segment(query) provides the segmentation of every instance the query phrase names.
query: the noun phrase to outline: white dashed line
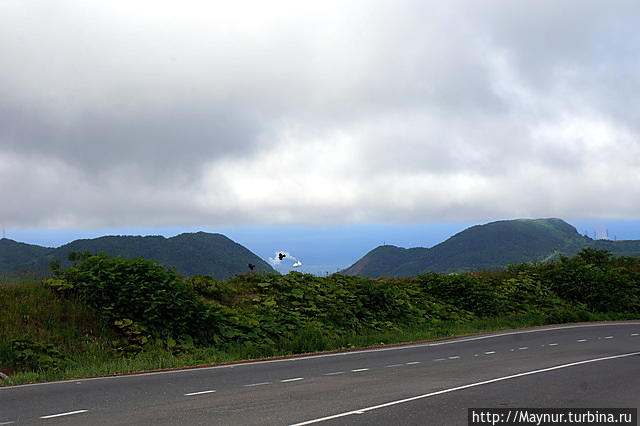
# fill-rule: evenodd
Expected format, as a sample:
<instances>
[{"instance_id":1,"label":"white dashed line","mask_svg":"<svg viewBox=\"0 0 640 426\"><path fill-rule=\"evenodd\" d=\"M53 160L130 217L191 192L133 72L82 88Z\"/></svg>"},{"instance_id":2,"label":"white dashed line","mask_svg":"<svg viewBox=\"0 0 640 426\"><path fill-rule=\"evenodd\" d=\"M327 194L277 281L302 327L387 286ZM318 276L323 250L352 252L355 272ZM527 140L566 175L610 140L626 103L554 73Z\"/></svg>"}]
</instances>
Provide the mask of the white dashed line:
<instances>
[{"instance_id":1,"label":"white dashed line","mask_svg":"<svg viewBox=\"0 0 640 426\"><path fill-rule=\"evenodd\" d=\"M294 378L288 379L280 380L281 383L285 383L299 381L305 379L302 377L296 377L298 378Z\"/></svg>"},{"instance_id":2,"label":"white dashed line","mask_svg":"<svg viewBox=\"0 0 640 426\"><path fill-rule=\"evenodd\" d=\"M55 414L42 416L39 418L43 419L46 419L59 417L72 415L86 412L89 410L78 410L76 411L67 412Z\"/></svg>"},{"instance_id":3,"label":"white dashed line","mask_svg":"<svg viewBox=\"0 0 640 426\"><path fill-rule=\"evenodd\" d=\"M497 352L493 351L488 351L483 354L489 355L494 354Z\"/></svg>"},{"instance_id":4,"label":"white dashed line","mask_svg":"<svg viewBox=\"0 0 640 426\"><path fill-rule=\"evenodd\" d=\"M407 365L413 365L420 364L420 362L416 361L414 362L409 362L405 364Z\"/></svg>"},{"instance_id":5,"label":"white dashed line","mask_svg":"<svg viewBox=\"0 0 640 426\"><path fill-rule=\"evenodd\" d=\"M524 347L519 347L518 350L526 350L530 349L526 346Z\"/></svg>"},{"instance_id":6,"label":"white dashed line","mask_svg":"<svg viewBox=\"0 0 640 426\"><path fill-rule=\"evenodd\" d=\"M439 358L434 360L436 362L440 361L444 361L447 359L443 358Z\"/></svg>"},{"instance_id":7,"label":"white dashed line","mask_svg":"<svg viewBox=\"0 0 640 426\"><path fill-rule=\"evenodd\" d=\"M605 339L612 339L615 337L613 336L606 336Z\"/></svg>"},{"instance_id":8,"label":"white dashed line","mask_svg":"<svg viewBox=\"0 0 640 426\"><path fill-rule=\"evenodd\" d=\"M639 336L640 334L638 333L632 333L631 336Z\"/></svg>"},{"instance_id":9,"label":"white dashed line","mask_svg":"<svg viewBox=\"0 0 640 426\"><path fill-rule=\"evenodd\" d=\"M17 422L13 421L7 421L5 422L0 422L0 425L5 425L14 424Z\"/></svg>"},{"instance_id":10,"label":"white dashed line","mask_svg":"<svg viewBox=\"0 0 640 426\"><path fill-rule=\"evenodd\" d=\"M586 339L581 339L577 340L577 342L585 342L588 340Z\"/></svg>"},{"instance_id":11,"label":"white dashed line","mask_svg":"<svg viewBox=\"0 0 640 426\"><path fill-rule=\"evenodd\" d=\"M262 382L258 383L248 384L242 385L245 387L252 387L266 385L272 384L272 382Z\"/></svg>"},{"instance_id":12,"label":"white dashed line","mask_svg":"<svg viewBox=\"0 0 640 426\"><path fill-rule=\"evenodd\" d=\"M352 369L351 372L360 372L367 371L370 369L368 368L361 368L359 369Z\"/></svg>"},{"instance_id":13,"label":"white dashed line","mask_svg":"<svg viewBox=\"0 0 640 426\"><path fill-rule=\"evenodd\" d=\"M447 358L451 360L455 359L459 359L462 357L458 356L451 356Z\"/></svg>"},{"instance_id":14,"label":"white dashed line","mask_svg":"<svg viewBox=\"0 0 640 426\"><path fill-rule=\"evenodd\" d=\"M184 396L190 396L206 394L213 393L217 391L215 390L204 390L206 391L202 391L189 393L184 394Z\"/></svg>"},{"instance_id":15,"label":"white dashed line","mask_svg":"<svg viewBox=\"0 0 640 426\"><path fill-rule=\"evenodd\" d=\"M323 375L327 376L331 376L345 374L345 372L343 371L339 371L335 372L325 373Z\"/></svg>"},{"instance_id":16,"label":"white dashed line","mask_svg":"<svg viewBox=\"0 0 640 426\"><path fill-rule=\"evenodd\" d=\"M557 343L551 343L547 346L556 346L560 344Z\"/></svg>"},{"instance_id":17,"label":"white dashed line","mask_svg":"<svg viewBox=\"0 0 640 426\"><path fill-rule=\"evenodd\" d=\"M393 365L388 365L385 367L389 368L400 367L405 365L403 364L391 364Z\"/></svg>"}]
</instances>

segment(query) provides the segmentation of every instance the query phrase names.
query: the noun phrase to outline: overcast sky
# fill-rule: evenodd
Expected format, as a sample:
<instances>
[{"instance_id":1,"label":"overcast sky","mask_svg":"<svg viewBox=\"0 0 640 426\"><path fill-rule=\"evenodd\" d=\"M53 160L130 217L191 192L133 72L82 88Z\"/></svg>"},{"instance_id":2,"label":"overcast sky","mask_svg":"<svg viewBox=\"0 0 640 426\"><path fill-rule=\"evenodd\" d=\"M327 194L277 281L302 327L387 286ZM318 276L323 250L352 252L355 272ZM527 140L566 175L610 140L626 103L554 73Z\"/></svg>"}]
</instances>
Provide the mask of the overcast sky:
<instances>
[{"instance_id":1,"label":"overcast sky","mask_svg":"<svg viewBox=\"0 0 640 426\"><path fill-rule=\"evenodd\" d=\"M0 0L0 220L5 228L52 229L90 229L124 227L335 226L362 224L410 225L437 222L475 222L518 217L560 217L569 220L640 219L640 2L608 0L462 1L389 0L337 1L176 1Z\"/></svg>"}]
</instances>

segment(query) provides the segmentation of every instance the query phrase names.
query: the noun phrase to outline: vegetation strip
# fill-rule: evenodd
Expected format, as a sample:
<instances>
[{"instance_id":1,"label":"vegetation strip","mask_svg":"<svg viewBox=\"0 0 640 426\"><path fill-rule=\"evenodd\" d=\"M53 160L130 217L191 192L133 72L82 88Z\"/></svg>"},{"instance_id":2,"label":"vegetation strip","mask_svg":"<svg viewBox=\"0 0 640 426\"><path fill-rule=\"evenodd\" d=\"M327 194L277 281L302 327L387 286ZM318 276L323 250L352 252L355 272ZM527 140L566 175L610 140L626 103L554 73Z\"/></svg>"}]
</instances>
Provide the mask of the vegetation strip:
<instances>
[{"instance_id":1,"label":"vegetation strip","mask_svg":"<svg viewBox=\"0 0 640 426\"><path fill-rule=\"evenodd\" d=\"M206 276L184 278L154 262L85 253L77 254L72 267L56 270L53 279L17 285L0 285L0 371L9 377L0 382L5 385L207 366L219 367L239 362L295 360L305 356L344 356L346 351L391 350L416 341L415 346L432 346L494 337L489 335L449 339L453 336L570 322L637 319L640 315L640 259L617 258L604 251L585 249L572 258L560 257L556 263L512 265L505 270L451 275L428 273L409 279L367 279L336 274L324 278L294 272L287 275L241 275L222 282ZM504 331L501 335L535 332L544 328L521 331Z\"/></svg>"}]
</instances>

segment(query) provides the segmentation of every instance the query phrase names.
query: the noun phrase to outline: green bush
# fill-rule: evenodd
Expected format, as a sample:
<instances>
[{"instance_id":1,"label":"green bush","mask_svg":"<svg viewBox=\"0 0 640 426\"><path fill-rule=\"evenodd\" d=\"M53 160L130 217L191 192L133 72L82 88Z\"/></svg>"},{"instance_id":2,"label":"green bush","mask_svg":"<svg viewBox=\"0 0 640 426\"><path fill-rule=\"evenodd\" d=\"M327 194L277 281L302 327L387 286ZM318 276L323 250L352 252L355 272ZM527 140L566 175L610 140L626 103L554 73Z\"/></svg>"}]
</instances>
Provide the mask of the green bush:
<instances>
[{"instance_id":1,"label":"green bush","mask_svg":"<svg viewBox=\"0 0 640 426\"><path fill-rule=\"evenodd\" d=\"M435 273L428 273L417 276L416 280L420 285L425 293L431 295L441 302L451 304L457 307L470 312L480 317L487 316L494 316L506 312L507 308L506 301L493 287L470 274L455 274L447 275Z\"/></svg>"},{"instance_id":2,"label":"green bush","mask_svg":"<svg viewBox=\"0 0 640 426\"><path fill-rule=\"evenodd\" d=\"M212 327L207 322L208 315L206 306L199 298L193 287L185 284L173 270L166 269L157 263L139 258L132 259L109 256L105 254L96 254L84 258L77 264L63 271L58 271L57 276L48 283L65 294L85 302L97 311L111 324L127 319L141 326L153 336L174 337L189 335L201 341L211 340Z\"/></svg>"},{"instance_id":3,"label":"green bush","mask_svg":"<svg viewBox=\"0 0 640 426\"><path fill-rule=\"evenodd\" d=\"M588 310L595 312L629 312L640 313L640 274L624 268L615 267L607 252L603 252L599 250L587 249L572 258L562 257L559 262L546 266L543 271L542 276L559 296L568 301L578 303L584 303Z\"/></svg>"},{"instance_id":4,"label":"green bush","mask_svg":"<svg viewBox=\"0 0 640 426\"><path fill-rule=\"evenodd\" d=\"M21 371L30 370L52 370L59 369L68 358L56 347L53 344L38 342L28 339L16 339L11 342L11 363L14 368Z\"/></svg>"}]
</instances>

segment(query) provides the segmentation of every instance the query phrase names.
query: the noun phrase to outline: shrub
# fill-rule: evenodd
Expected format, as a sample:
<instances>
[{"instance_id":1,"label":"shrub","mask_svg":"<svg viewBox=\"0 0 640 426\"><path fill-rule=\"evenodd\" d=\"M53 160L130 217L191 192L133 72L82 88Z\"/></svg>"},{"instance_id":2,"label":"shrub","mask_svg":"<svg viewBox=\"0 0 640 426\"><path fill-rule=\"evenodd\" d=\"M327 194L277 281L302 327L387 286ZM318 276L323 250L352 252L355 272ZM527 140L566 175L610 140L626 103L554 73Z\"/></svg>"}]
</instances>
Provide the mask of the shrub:
<instances>
[{"instance_id":1,"label":"shrub","mask_svg":"<svg viewBox=\"0 0 640 426\"><path fill-rule=\"evenodd\" d=\"M56 278L50 281L50 285L67 295L75 297L87 303L103 316L111 325L118 321L131 321L154 336L176 337L190 335L197 339L204 341L211 339L211 329L207 323L207 309L193 288L183 282L173 270L166 269L157 263L139 258L132 259L109 256L105 254L96 254L84 258L77 264L63 271L58 271Z\"/></svg>"},{"instance_id":2,"label":"shrub","mask_svg":"<svg viewBox=\"0 0 640 426\"><path fill-rule=\"evenodd\" d=\"M11 355L13 367L19 370L54 370L60 368L63 363L68 360L67 356L52 344L38 342L28 339L16 339L11 342Z\"/></svg>"},{"instance_id":3,"label":"shrub","mask_svg":"<svg viewBox=\"0 0 640 426\"><path fill-rule=\"evenodd\" d=\"M416 279L422 288L424 292L434 297L439 301L444 303L448 303L464 310L469 311L478 316L494 316L504 312L506 309L505 299L498 294L493 287L481 281L473 275L467 274L456 274L448 275L433 273L418 275Z\"/></svg>"}]
</instances>

